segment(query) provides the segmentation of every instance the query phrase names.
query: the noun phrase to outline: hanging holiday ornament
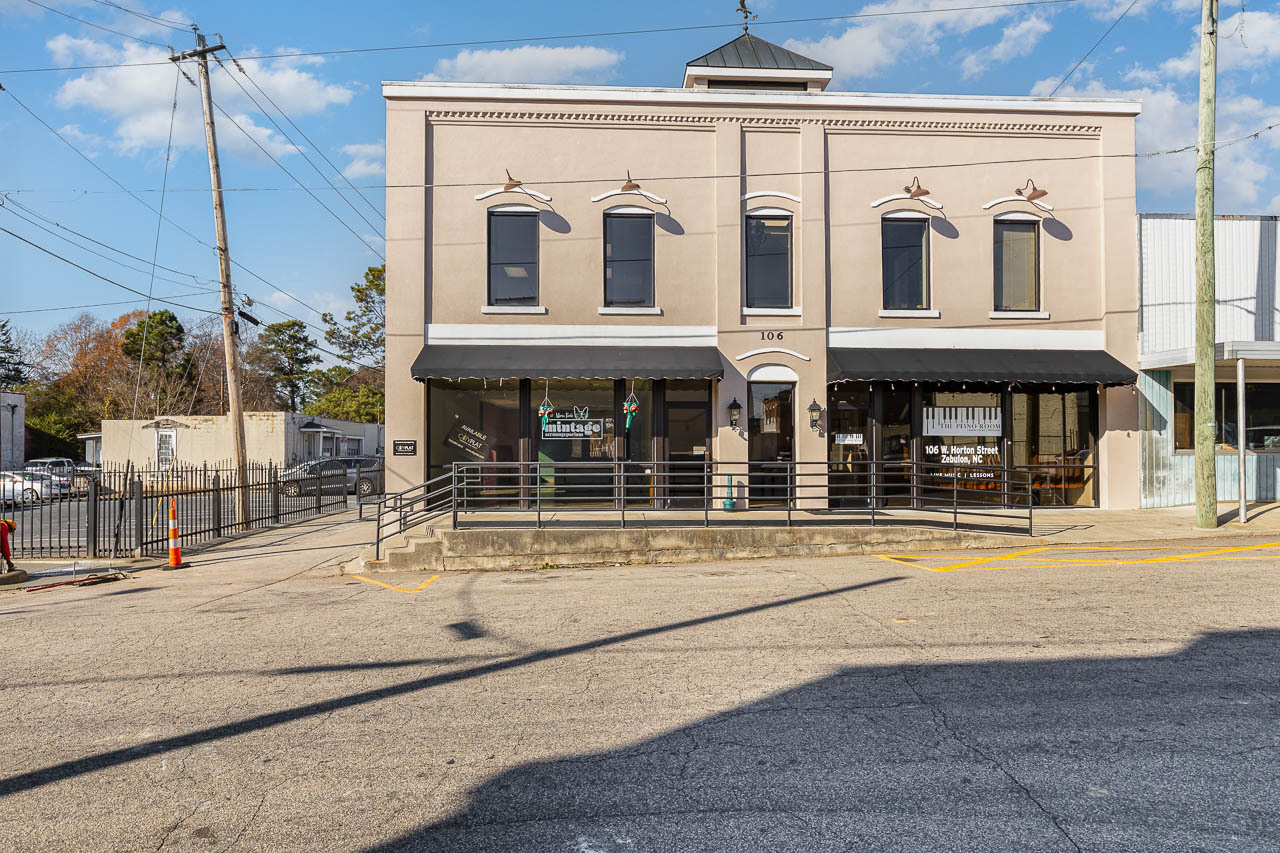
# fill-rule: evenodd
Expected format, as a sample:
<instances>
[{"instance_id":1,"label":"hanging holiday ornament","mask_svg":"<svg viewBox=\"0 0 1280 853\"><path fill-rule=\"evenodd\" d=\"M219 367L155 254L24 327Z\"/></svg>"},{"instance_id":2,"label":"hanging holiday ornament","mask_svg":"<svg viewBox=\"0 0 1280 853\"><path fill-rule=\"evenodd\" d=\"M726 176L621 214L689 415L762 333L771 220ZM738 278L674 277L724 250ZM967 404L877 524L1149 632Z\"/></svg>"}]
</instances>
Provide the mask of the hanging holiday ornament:
<instances>
[{"instance_id":1,"label":"hanging holiday ornament","mask_svg":"<svg viewBox=\"0 0 1280 853\"><path fill-rule=\"evenodd\" d=\"M639 409L638 400L634 393L634 385L631 392L622 405L622 411L625 416L625 429L629 430L633 417L638 413Z\"/></svg>"},{"instance_id":2,"label":"hanging holiday ornament","mask_svg":"<svg viewBox=\"0 0 1280 853\"><path fill-rule=\"evenodd\" d=\"M550 416L555 412L554 406L549 399L549 383L544 383L544 400L540 403L537 411L540 418L544 432Z\"/></svg>"}]
</instances>

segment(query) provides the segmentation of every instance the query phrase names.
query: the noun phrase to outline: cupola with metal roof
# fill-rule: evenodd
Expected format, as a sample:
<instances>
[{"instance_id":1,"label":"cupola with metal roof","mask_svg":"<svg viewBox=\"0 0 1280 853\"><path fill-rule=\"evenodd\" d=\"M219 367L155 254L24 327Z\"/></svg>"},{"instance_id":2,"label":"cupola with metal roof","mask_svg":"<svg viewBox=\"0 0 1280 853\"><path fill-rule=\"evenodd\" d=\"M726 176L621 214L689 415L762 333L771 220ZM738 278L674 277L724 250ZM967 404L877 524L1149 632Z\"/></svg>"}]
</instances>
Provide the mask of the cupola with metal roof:
<instances>
[{"instance_id":1,"label":"cupola with metal roof","mask_svg":"<svg viewBox=\"0 0 1280 853\"><path fill-rule=\"evenodd\" d=\"M745 32L741 36L686 64L683 86L689 88L741 89L795 91L823 91L832 78L832 67Z\"/></svg>"}]
</instances>

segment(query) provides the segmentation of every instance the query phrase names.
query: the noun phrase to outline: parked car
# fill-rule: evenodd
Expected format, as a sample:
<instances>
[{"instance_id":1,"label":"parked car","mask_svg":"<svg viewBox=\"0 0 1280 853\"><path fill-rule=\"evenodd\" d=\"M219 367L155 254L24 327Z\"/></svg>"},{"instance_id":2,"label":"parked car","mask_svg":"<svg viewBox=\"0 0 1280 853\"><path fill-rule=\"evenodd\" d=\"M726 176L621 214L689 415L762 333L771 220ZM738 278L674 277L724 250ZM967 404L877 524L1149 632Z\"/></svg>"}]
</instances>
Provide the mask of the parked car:
<instances>
[{"instance_id":1,"label":"parked car","mask_svg":"<svg viewBox=\"0 0 1280 853\"><path fill-rule=\"evenodd\" d=\"M345 473L346 491L364 497L382 493L384 481L383 461L380 457L360 456L356 457L339 457L303 463L284 470L280 475L281 489L283 494L290 497L315 493L317 475L323 471L326 477L336 476L339 471Z\"/></svg>"},{"instance_id":2,"label":"parked car","mask_svg":"<svg viewBox=\"0 0 1280 853\"><path fill-rule=\"evenodd\" d=\"M22 471L20 472L0 472L0 493L6 503L33 502L40 500L49 500L65 497L72 491L69 479L38 471Z\"/></svg>"},{"instance_id":3,"label":"parked car","mask_svg":"<svg viewBox=\"0 0 1280 853\"><path fill-rule=\"evenodd\" d=\"M75 460L65 457L45 457L28 460L24 466L25 471L41 472L58 476L69 478L75 473L77 464Z\"/></svg>"}]
</instances>

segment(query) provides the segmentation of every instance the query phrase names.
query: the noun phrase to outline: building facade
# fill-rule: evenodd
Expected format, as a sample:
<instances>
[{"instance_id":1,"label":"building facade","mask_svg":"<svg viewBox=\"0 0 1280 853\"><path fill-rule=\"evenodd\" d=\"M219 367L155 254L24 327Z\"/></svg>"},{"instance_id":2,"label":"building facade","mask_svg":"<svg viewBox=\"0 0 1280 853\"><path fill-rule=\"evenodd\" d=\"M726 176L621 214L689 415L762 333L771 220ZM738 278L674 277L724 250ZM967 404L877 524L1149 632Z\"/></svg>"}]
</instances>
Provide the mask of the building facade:
<instances>
[{"instance_id":1,"label":"building facade","mask_svg":"<svg viewBox=\"0 0 1280 853\"><path fill-rule=\"evenodd\" d=\"M387 401L389 490L408 488L460 462L617 460L829 463L831 472L806 493L812 506L858 505L869 499L854 473L863 460L928 462L1028 471L1040 504L1137 507L1137 248L1135 239L1134 120L1140 105L1131 101L877 95L825 92L831 69L748 35L688 64L683 89L384 82L387 123Z\"/></svg>"},{"instance_id":2,"label":"building facade","mask_svg":"<svg viewBox=\"0 0 1280 853\"><path fill-rule=\"evenodd\" d=\"M137 469L165 470L176 464L185 466L220 465L229 463L234 444L229 416L175 416L149 420L103 420L99 441L101 464L114 467L130 464ZM383 453L384 426L286 412L246 412L245 417L246 454L250 461L284 467L311 460L342 456L379 455Z\"/></svg>"},{"instance_id":3,"label":"building facade","mask_svg":"<svg viewBox=\"0 0 1280 853\"><path fill-rule=\"evenodd\" d=\"M1280 311L1277 306L1277 217L1223 216L1215 220L1216 297L1215 328L1217 341L1215 403L1217 443L1216 468L1219 501L1233 501L1239 497L1243 435L1243 470L1248 501L1276 501L1280 476ZM1191 215L1142 214L1139 218L1141 265L1140 391L1141 397L1141 505L1159 508L1195 502L1194 451L1195 222ZM1244 419L1237 402L1244 397Z\"/></svg>"}]
</instances>

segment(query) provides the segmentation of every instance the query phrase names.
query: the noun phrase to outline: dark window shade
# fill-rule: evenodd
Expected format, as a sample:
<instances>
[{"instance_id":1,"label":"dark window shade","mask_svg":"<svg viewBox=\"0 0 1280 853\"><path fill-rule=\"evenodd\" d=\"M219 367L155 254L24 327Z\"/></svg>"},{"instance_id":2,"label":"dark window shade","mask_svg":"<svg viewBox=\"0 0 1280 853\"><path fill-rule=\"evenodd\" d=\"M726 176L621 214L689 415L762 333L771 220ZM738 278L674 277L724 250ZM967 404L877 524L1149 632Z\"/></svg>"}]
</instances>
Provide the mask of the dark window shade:
<instances>
[{"instance_id":1,"label":"dark window shade","mask_svg":"<svg viewBox=\"0 0 1280 853\"><path fill-rule=\"evenodd\" d=\"M652 307L654 303L654 216L641 214L605 214L605 307Z\"/></svg>"},{"instance_id":2,"label":"dark window shade","mask_svg":"<svg viewBox=\"0 0 1280 853\"><path fill-rule=\"evenodd\" d=\"M882 224L882 260L883 308L893 310L927 309L928 303L927 247L928 220L900 219L883 219Z\"/></svg>"},{"instance_id":3,"label":"dark window shade","mask_svg":"<svg viewBox=\"0 0 1280 853\"><path fill-rule=\"evenodd\" d=\"M1009 221L995 221L994 229L994 309L1001 311L1039 311L1038 224L1033 222Z\"/></svg>"},{"instance_id":4,"label":"dark window shade","mask_svg":"<svg viewBox=\"0 0 1280 853\"><path fill-rule=\"evenodd\" d=\"M489 263L488 304L493 305L538 305L538 217L536 213L514 213L490 212L489 217Z\"/></svg>"},{"instance_id":5,"label":"dark window shade","mask_svg":"<svg viewBox=\"0 0 1280 853\"><path fill-rule=\"evenodd\" d=\"M753 308L788 308L792 307L791 288L791 259L792 221L790 216L752 216L746 218L746 306Z\"/></svg>"}]
</instances>

